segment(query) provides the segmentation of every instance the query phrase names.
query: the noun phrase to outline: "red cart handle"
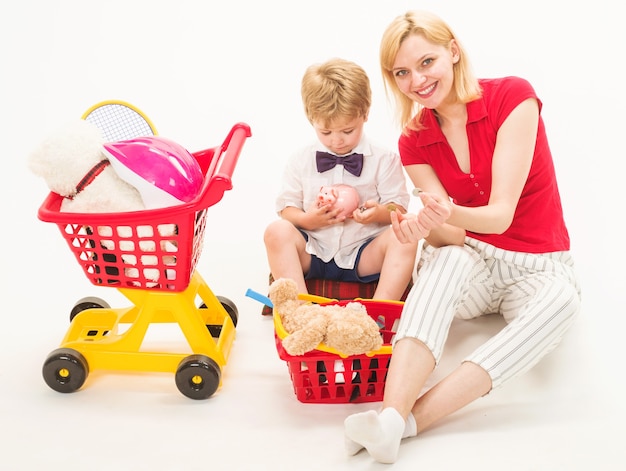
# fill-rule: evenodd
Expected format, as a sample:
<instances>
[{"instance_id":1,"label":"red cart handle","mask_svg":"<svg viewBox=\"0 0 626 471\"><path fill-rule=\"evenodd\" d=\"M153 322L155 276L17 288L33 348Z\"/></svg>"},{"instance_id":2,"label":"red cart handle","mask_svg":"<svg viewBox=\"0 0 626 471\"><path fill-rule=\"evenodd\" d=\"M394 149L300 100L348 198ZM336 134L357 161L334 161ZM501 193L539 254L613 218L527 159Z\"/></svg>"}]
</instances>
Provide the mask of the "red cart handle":
<instances>
[{"instance_id":1,"label":"red cart handle","mask_svg":"<svg viewBox=\"0 0 626 471\"><path fill-rule=\"evenodd\" d=\"M251 136L251 131L249 126L244 123L238 123L233 126L221 146L193 153L194 156L198 161L205 175L205 181L199 199L194 205L201 208L206 208L215 204L221 200L225 191L232 190L232 176L245 140Z\"/></svg>"}]
</instances>

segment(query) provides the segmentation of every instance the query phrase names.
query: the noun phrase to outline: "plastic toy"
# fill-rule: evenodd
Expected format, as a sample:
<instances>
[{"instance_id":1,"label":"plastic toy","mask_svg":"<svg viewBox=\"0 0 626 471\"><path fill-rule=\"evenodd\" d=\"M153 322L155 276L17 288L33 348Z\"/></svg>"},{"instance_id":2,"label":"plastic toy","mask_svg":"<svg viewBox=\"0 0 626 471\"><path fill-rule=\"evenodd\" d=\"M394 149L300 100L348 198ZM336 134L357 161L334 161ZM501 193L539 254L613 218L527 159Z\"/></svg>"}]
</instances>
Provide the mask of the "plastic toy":
<instances>
[{"instance_id":1,"label":"plastic toy","mask_svg":"<svg viewBox=\"0 0 626 471\"><path fill-rule=\"evenodd\" d=\"M279 278L273 282L269 289L269 297L287 335L282 340L282 345L290 355L301 355L315 349L321 342L345 355L359 354L378 349L383 345L378 325L368 314L364 305L358 302L350 302L342 306L336 305L322 305L311 303L303 303L299 300L297 286L293 280L285 278Z\"/></svg>"},{"instance_id":2,"label":"plastic toy","mask_svg":"<svg viewBox=\"0 0 626 471\"><path fill-rule=\"evenodd\" d=\"M284 343L290 335L282 323L279 307L274 306L273 318L274 320L276 348L280 359L286 362L296 397L302 403L357 403L382 401L385 381L391 355L391 343L395 334L395 326L401 315L403 303L399 301L380 301L368 299L359 299L339 301L307 294L299 294L297 299L310 303L316 303L323 307L336 306L343 307L355 302L364 305L368 314L377 324L383 345L378 349L359 354L348 355L322 342L315 349L301 355L293 355L287 352Z\"/></svg>"},{"instance_id":3,"label":"plastic toy","mask_svg":"<svg viewBox=\"0 0 626 471\"><path fill-rule=\"evenodd\" d=\"M175 205L189 202L196 197L202 186L203 176L197 161L184 147L175 142L160 136L146 136L122 141L106 143L103 147L113 167L121 178L136 188L142 196L146 208L151 209Z\"/></svg>"},{"instance_id":4,"label":"plastic toy","mask_svg":"<svg viewBox=\"0 0 626 471\"><path fill-rule=\"evenodd\" d=\"M107 142L111 142L131 139L142 136L153 136L158 134L155 126L146 114L136 106L125 101L114 99L102 101L88 108L83 114L81 118L86 121L92 123L100 129L104 138Z\"/></svg>"},{"instance_id":5,"label":"plastic toy","mask_svg":"<svg viewBox=\"0 0 626 471\"><path fill-rule=\"evenodd\" d=\"M84 273L94 286L117 288L133 304L123 308L112 308L101 298L87 297L77 301L70 314L70 326L60 346L49 354L42 367L43 378L50 388L61 393L75 392L82 387L91 371L99 369L174 373L176 386L183 395L193 399L204 399L213 395L221 385L221 371L227 362L234 339L238 315L236 306L227 298L216 296L195 269L203 244L208 208L221 200L225 191L232 189L231 177L245 140L252 135L247 124L237 123L220 146L191 154L197 161L204 177L201 190L191 201L171 207L118 213L72 213L60 211L64 197L52 191L37 211L40 220L56 224ZM192 353L148 351L141 348L147 329L153 323L177 323L188 342ZM135 258L138 277L129 276L125 260L128 255ZM152 242L147 252L137 236L139 229L151 232L151 236L140 240ZM108 248L98 229L102 227L112 228L109 240L114 248ZM155 283L145 275L146 270L155 270L165 274ZM158 228L170 225L177 228L176 234L163 237ZM174 254L162 249L164 241L178 248ZM121 228L129 228L131 233L128 237Z\"/></svg>"},{"instance_id":6,"label":"plastic toy","mask_svg":"<svg viewBox=\"0 0 626 471\"><path fill-rule=\"evenodd\" d=\"M354 211L359 207L360 198L356 190L351 186L344 184L334 184L336 185L322 186L319 191L317 199L319 208L324 205L330 205L330 207L339 207L343 210L338 214L341 216L350 217Z\"/></svg>"}]
</instances>

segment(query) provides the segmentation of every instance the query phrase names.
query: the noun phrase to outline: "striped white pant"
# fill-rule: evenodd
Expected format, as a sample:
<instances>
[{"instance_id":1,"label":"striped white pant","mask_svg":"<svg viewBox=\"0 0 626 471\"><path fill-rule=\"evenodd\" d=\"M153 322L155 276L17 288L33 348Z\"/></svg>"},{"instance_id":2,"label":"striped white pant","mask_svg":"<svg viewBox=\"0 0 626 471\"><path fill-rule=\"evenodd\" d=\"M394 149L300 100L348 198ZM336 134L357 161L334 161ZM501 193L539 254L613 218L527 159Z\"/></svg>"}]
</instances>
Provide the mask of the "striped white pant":
<instances>
[{"instance_id":1,"label":"striped white pant","mask_svg":"<svg viewBox=\"0 0 626 471\"><path fill-rule=\"evenodd\" d=\"M535 254L507 251L466 236L465 245L436 248L424 244L418 266L418 275L404 305L394 342L404 337L411 337L421 340L431 351L439 363L453 318L471 319L487 314L500 313L508 325L465 359L480 366L489 373L494 388L527 371L558 344L580 309L580 288L569 252Z\"/></svg>"}]
</instances>

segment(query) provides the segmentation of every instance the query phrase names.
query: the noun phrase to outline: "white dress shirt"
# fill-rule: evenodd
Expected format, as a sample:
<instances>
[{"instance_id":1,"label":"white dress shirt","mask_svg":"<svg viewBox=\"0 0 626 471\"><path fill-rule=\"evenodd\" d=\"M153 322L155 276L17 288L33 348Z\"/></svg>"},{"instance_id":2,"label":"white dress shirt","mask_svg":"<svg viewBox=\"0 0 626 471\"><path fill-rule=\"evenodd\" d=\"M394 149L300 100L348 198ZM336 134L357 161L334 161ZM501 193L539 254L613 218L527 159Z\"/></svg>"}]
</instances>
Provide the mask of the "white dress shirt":
<instances>
[{"instance_id":1,"label":"white dress shirt","mask_svg":"<svg viewBox=\"0 0 626 471\"><path fill-rule=\"evenodd\" d=\"M361 204L368 200L372 200L384 205L393 203L407 209L410 197L407 190L405 174L398 154L370 143L365 136L351 153L360 153L364 155L363 171L359 177L354 176L339 165L323 173L318 173L316 165L316 151L330 151L318 142L305 147L291 156L284 170L281 190L276 200L276 210L279 214L285 208L291 206L305 210L316 203L319 190L322 186L342 183L353 186L358 192ZM368 240L376 236L386 229L388 225L358 223L349 217L345 222L306 232L309 236L306 248L307 252L314 255L327 262L334 258L337 265L348 270L354 267L359 247Z\"/></svg>"}]
</instances>

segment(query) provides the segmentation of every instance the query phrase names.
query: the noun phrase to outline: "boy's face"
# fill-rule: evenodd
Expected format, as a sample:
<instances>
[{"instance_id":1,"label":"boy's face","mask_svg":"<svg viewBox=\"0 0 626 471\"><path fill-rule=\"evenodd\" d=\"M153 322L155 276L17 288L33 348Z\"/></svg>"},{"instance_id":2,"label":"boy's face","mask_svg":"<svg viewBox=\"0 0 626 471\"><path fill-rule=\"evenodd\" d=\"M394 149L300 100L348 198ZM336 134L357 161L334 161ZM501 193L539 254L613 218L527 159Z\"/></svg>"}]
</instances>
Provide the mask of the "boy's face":
<instances>
[{"instance_id":1,"label":"boy's face","mask_svg":"<svg viewBox=\"0 0 626 471\"><path fill-rule=\"evenodd\" d=\"M361 116L356 118L338 119L332 122L326 128L325 123L315 122L313 124L317 137L322 144L334 153L338 155L342 155L350 153L358 144L362 136L364 124L368 118Z\"/></svg>"}]
</instances>

